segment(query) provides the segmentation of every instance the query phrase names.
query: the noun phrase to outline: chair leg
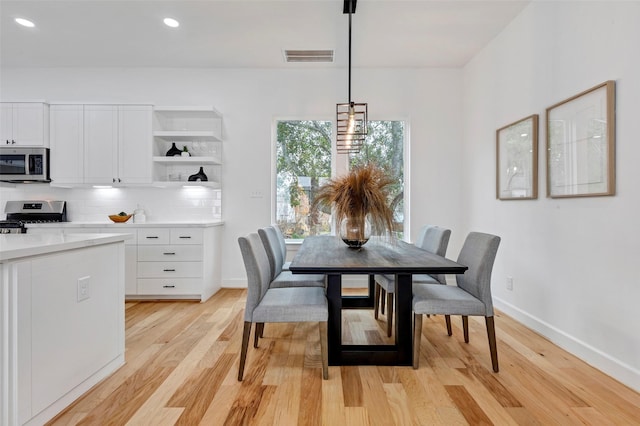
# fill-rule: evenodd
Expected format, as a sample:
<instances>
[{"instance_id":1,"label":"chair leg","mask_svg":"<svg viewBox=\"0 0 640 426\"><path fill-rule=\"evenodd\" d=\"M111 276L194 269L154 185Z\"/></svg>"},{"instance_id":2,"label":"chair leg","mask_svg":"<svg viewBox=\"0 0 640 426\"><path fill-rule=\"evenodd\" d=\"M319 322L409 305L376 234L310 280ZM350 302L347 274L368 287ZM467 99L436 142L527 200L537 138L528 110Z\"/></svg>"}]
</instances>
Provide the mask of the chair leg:
<instances>
[{"instance_id":1,"label":"chair leg","mask_svg":"<svg viewBox=\"0 0 640 426\"><path fill-rule=\"evenodd\" d=\"M463 328L464 339L465 343L469 343L469 339L468 322L468 316L464 316L463 314L462 318Z\"/></svg>"},{"instance_id":2,"label":"chair leg","mask_svg":"<svg viewBox=\"0 0 640 426\"><path fill-rule=\"evenodd\" d=\"M417 370L419 366L420 346L421 342L422 322L422 314L418 314L414 313L413 332L413 368Z\"/></svg>"},{"instance_id":3,"label":"chair leg","mask_svg":"<svg viewBox=\"0 0 640 426\"><path fill-rule=\"evenodd\" d=\"M379 312L379 307L380 299L381 287L376 281L375 285L374 300L374 318L378 320Z\"/></svg>"},{"instance_id":4,"label":"chair leg","mask_svg":"<svg viewBox=\"0 0 640 426\"><path fill-rule=\"evenodd\" d=\"M450 315L445 315L446 326L447 328L447 332L449 336L452 336L452 331L451 320Z\"/></svg>"},{"instance_id":5,"label":"chair leg","mask_svg":"<svg viewBox=\"0 0 640 426\"><path fill-rule=\"evenodd\" d=\"M322 365L322 369L323 379L326 380L328 379L328 327L327 322L320 322L319 325L320 339L321 351Z\"/></svg>"},{"instance_id":6,"label":"chair leg","mask_svg":"<svg viewBox=\"0 0 640 426\"><path fill-rule=\"evenodd\" d=\"M265 323L256 323L256 326L254 336L254 348L258 348L258 346L259 338L263 336L264 324Z\"/></svg>"},{"instance_id":7,"label":"chair leg","mask_svg":"<svg viewBox=\"0 0 640 426\"><path fill-rule=\"evenodd\" d=\"M380 312L380 313L385 314L385 304L386 294L386 290L385 290L381 288L380 301L381 301Z\"/></svg>"},{"instance_id":8,"label":"chair leg","mask_svg":"<svg viewBox=\"0 0 640 426\"><path fill-rule=\"evenodd\" d=\"M391 338L393 326L394 302L394 293L391 293L387 292L387 336Z\"/></svg>"},{"instance_id":9,"label":"chair leg","mask_svg":"<svg viewBox=\"0 0 640 426\"><path fill-rule=\"evenodd\" d=\"M489 317L485 317L486 326L491 356L493 371L495 372L499 372L498 359L495 332L494 317L493 316Z\"/></svg>"},{"instance_id":10,"label":"chair leg","mask_svg":"<svg viewBox=\"0 0 640 426\"><path fill-rule=\"evenodd\" d=\"M238 377L238 381L243 381L243 373L246 360L248 346L250 335L252 323L244 321L243 335L241 347L241 352L239 366Z\"/></svg>"}]
</instances>

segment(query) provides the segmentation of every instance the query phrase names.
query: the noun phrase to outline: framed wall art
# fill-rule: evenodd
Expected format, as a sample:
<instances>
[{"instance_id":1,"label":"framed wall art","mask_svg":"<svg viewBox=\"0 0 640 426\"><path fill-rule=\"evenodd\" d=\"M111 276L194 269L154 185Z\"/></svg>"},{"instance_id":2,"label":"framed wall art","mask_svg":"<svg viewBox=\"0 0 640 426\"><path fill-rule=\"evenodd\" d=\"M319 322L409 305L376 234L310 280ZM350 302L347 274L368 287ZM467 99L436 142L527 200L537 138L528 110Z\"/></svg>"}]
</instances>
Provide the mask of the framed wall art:
<instances>
[{"instance_id":1,"label":"framed wall art","mask_svg":"<svg viewBox=\"0 0 640 426\"><path fill-rule=\"evenodd\" d=\"M615 81L607 81L546 109L547 135L547 196L554 198L598 196L615 195Z\"/></svg>"},{"instance_id":2,"label":"framed wall art","mask_svg":"<svg viewBox=\"0 0 640 426\"><path fill-rule=\"evenodd\" d=\"M535 114L500 128L496 132L496 198L503 200L524 200L537 198L538 164L538 126L539 116Z\"/></svg>"}]
</instances>

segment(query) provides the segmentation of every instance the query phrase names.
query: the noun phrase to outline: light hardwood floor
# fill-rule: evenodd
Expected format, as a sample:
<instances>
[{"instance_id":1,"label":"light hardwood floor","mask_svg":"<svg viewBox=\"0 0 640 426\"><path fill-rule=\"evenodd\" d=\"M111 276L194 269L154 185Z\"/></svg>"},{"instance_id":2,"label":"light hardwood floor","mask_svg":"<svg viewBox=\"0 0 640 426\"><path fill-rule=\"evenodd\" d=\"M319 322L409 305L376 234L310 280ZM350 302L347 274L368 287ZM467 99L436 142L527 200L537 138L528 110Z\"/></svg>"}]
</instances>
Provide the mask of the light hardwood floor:
<instances>
[{"instance_id":1,"label":"light hardwood floor","mask_svg":"<svg viewBox=\"0 0 640 426\"><path fill-rule=\"evenodd\" d=\"M508 317L497 312L496 327L500 372L492 373L484 320L470 317L470 344L463 343L460 318L454 318L454 336L447 336L443 316L424 318L420 370L409 367L329 367L329 381L322 381L318 328L313 324L267 324L258 350L250 345L243 383L237 381L237 374L245 295L245 290L223 289L204 304L186 302L126 303L126 364L83 396L50 423L54 425L319 425L516 425L609 425L640 425L640 395L584 363ZM346 315L344 340L355 342L386 342L384 314L376 321L371 310L352 310Z\"/></svg>"}]
</instances>

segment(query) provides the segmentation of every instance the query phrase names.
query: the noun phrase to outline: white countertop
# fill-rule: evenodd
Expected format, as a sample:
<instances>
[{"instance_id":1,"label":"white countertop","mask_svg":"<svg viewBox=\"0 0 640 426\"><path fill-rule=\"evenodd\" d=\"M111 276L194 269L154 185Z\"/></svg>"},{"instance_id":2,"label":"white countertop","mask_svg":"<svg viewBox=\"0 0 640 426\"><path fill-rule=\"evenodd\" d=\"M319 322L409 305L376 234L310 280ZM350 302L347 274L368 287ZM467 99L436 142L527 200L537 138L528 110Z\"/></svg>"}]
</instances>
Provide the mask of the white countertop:
<instances>
[{"instance_id":1,"label":"white countertop","mask_svg":"<svg viewBox=\"0 0 640 426\"><path fill-rule=\"evenodd\" d=\"M183 227L206 227L221 226L225 223L222 221L190 221L186 222L174 221L150 222L142 223L135 223L131 219L124 223L115 223L110 221L88 222L77 221L67 222L45 223L30 223L26 224L26 228L100 228L113 228L114 232L122 231L126 232L126 228L144 228Z\"/></svg>"},{"instance_id":2,"label":"white countertop","mask_svg":"<svg viewBox=\"0 0 640 426\"><path fill-rule=\"evenodd\" d=\"M0 234L0 262L4 262L20 258L74 249L123 241L131 238L131 234L107 233L65 234L59 233L47 233L43 234Z\"/></svg>"}]
</instances>

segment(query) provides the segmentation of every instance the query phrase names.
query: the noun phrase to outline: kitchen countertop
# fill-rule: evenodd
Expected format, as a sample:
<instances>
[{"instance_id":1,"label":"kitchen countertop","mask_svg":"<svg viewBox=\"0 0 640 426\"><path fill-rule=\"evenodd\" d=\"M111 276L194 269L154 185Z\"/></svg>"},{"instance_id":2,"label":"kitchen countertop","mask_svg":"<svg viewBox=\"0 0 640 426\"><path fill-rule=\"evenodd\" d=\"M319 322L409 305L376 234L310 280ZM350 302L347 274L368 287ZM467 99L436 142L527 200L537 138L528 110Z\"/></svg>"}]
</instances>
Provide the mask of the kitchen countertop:
<instances>
[{"instance_id":1,"label":"kitchen countertop","mask_svg":"<svg viewBox=\"0 0 640 426\"><path fill-rule=\"evenodd\" d=\"M109 233L64 234L60 233L46 233L44 234L0 234L0 262L5 262L20 258L45 254L98 245L120 242L131 238L131 234Z\"/></svg>"},{"instance_id":2,"label":"kitchen countertop","mask_svg":"<svg viewBox=\"0 0 640 426\"><path fill-rule=\"evenodd\" d=\"M103 228L112 228L115 230L126 230L126 228L144 228L149 227L153 228L174 227L207 227L222 226L225 222L216 220L206 221L164 221L140 223L134 223L132 218L128 222L122 223L116 223L109 221L90 222L86 221L57 222L53 223L30 223L26 224L26 228L94 228L98 227Z\"/></svg>"}]
</instances>

